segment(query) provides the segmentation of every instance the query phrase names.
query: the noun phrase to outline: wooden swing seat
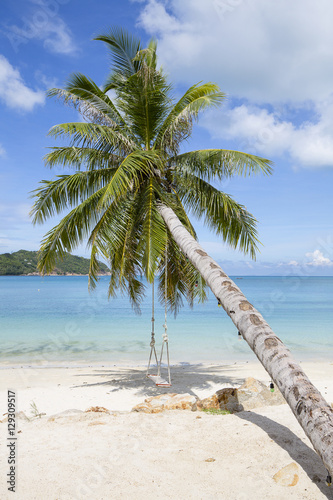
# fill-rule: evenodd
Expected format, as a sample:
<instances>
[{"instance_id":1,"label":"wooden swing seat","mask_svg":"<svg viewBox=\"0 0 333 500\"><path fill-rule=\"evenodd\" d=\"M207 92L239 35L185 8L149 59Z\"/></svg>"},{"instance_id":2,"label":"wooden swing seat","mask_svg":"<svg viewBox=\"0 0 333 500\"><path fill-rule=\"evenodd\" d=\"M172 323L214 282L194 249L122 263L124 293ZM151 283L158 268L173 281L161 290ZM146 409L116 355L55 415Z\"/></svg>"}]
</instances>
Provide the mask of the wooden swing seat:
<instances>
[{"instance_id":1,"label":"wooden swing seat","mask_svg":"<svg viewBox=\"0 0 333 500\"><path fill-rule=\"evenodd\" d=\"M148 374L147 377L148 378L152 380L155 384L156 386L171 387L172 384L170 383L166 380L161 377L162 376L152 374Z\"/></svg>"}]
</instances>

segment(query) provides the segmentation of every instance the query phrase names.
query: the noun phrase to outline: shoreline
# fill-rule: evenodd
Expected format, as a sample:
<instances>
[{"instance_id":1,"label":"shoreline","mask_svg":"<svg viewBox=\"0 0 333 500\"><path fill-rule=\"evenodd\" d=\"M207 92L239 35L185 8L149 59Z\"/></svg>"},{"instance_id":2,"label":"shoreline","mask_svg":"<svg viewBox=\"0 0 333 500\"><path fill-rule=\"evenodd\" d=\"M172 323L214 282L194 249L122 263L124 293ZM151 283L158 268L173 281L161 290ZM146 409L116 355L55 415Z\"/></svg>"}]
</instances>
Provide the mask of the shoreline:
<instances>
[{"instance_id":1,"label":"shoreline","mask_svg":"<svg viewBox=\"0 0 333 500\"><path fill-rule=\"evenodd\" d=\"M0 360L0 370L13 369L53 369L57 368L61 369L82 368L86 367L93 368L110 367L137 368L143 368L147 366L148 356L147 359L121 359L116 360L105 359L91 360L87 359L77 360L55 360L33 361L25 360L19 361L14 359ZM170 367L198 365L214 365L218 366L223 365L253 365L257 364L261 366L260 362L249 347L249 352L241 357L236 355L223 359L178 359L170 361ZM333 356L329 353L319 353L315 356L308 354L291 351L291 355L298 364L302 365L306 364L314 365L322 363L333 365ZM163 362L161 366L167 366Z\"/></svg>"},{"instance_id":2,"label":"shoreline","mask_svg":"<svg viewBox=\"0 0 333 500\"><path fill-rule=\"evenodd\" d=\"M18 391L21 411L29 411L31 400L48 415L73 408L84 411L90 406L103 406L112 411L130 411L134 406L150 396L167 392L180 394L189 392L201 399L211 396L221 388L241 385L247 377L254 377L269 386L270 377L258 360L257 362L209 363L189 363L175 364L171 366L172 387L168 388L156 387L146 376L146 364L83 364L75 366L0 366L0 413L5 413L3 406L6 399L6 391L11 388ZM329 403L333 403L333 362L319 362L301 362L303 370ZM162 376L166 376L166 368L162 366Z\"/></svg>"}]
</instances>

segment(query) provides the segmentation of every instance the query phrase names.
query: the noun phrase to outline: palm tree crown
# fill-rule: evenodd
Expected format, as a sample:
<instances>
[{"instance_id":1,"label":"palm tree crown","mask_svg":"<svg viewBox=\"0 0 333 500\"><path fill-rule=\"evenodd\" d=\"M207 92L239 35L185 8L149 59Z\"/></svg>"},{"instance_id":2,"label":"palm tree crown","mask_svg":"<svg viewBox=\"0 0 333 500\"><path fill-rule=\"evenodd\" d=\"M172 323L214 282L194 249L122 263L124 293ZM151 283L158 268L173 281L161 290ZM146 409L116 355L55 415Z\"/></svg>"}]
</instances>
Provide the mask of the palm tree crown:
<instances>
[{"instance_id":1,"label":"palm tree crown","mask_svg":"<svg viewBox=\"0 0 333 500\"><path fill-rule=\"evenodd\" d=\"M167 265L169 307L176 312L181 305L184 296L191 304L194 298L205 299L205 283L198 272L176 245L159 212L161 203L171 208L188 231L195 237L195 232L187 212L201 219L230 245L254 257L258 243L255 218L244 207L211 183L231 176L271 172L271 161L242 152L219 149L206 149L181 153L180 144L191 135L193 123L201 112L210 107L220 105L225 96L215 83L196 84L190 87L179 100L174 100L172 88L161 68L157 66L156 43L154 39L143 49L139 40L120 29L114 29L95 38L104 42L111 52L114 67L102 89L90 78L78 73L72 75L63 89L51 89L48 95L60 98L78 110L84 118L84 122L59 124L51 128L49 136L69 139L69 146L52 148L45 158L47 166L61 165L75 170L71 175L58 175L54 180L41 182L41 186L34 193L36 200L32 210L33 223L42 223L48 218L65 210L70 210L56 226L45 235L40 250L39 268L44 274L51 271L57 258L87 239L91 252L89 279L90 286L94 287L98 278L98 255L109 261L111 270L109 295L113 296L117 289L128 293L134 307L138 308L144 295L144 285L138 276L143 274L150 283L158 274L160 298L164 293L164 272Z\"/></svg>"}]
</instances>

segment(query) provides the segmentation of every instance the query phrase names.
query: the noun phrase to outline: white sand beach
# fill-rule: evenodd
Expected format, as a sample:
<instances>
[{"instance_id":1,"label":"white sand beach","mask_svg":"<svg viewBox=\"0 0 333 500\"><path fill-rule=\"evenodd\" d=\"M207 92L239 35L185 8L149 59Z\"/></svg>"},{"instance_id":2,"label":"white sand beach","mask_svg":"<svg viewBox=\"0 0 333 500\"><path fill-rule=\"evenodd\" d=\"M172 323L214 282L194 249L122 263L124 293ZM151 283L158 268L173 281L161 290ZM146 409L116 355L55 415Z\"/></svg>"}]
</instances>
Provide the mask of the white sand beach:
<instances>
[{"instance_id":1,"label":"white sand beach","mask_svg":"<svg viewBox=\"0 0 333 500\"><path fill-rule=\"evenodd\" d=\"M0 412L4 421L0 424L1 442L6 443L8 428L4 415L7 411L7 389L14 389L17 396L17 411L23 411L31 420L18 419L16 495L7 490L8 454L3 445L0 457L0 499L41 500L66 500L87 499L91 500L136 498L205 499L211 498L237 500L264 499L280 500L284 498L316 500L333 497L333 488L325 486L326 470L292 413L287 404L260 408L228 415L214 415L199 411L173 410L155 414L133 413L131 409L147 397L168 392L194 395L201 399L224 387L241 385L246 377L254 377L268 385L269 377L259 363L236 363L232 364L185 364L172 367L173 384L171 388L158 388L145 378L145 368L141 366L86 366L61 368L49 367L1 367L0 372ZM301 366L329 403L333 402L333 362L318 363L304 362ZM285 486L276 483L272 476L289 464L295 464L297 479L295 486ZM108 409L110 413L84 413L90 406L101 406ZM44 415L33 418L31 403ZM60 415L65 410L76 410Z\"/></svg>"}]
</instances>

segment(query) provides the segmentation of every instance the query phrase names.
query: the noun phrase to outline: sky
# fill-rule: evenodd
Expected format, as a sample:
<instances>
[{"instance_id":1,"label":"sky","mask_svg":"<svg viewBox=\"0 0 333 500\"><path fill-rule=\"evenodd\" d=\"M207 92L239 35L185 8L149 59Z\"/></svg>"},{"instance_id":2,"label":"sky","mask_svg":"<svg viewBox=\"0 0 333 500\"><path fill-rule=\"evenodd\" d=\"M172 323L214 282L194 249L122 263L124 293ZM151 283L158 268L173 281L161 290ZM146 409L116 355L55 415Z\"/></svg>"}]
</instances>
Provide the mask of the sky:
<instances>
[{"instance_id":1,"label":"sky","mask_svg":"<svg viewBox=\"0 0 333 500\"><path fill-rule=\"evenodd\" d=\"M110 60L102 42L92 40L94 36L115 25L139 35L144 45L153 37L157 39L159 60L179 96L193 83L213 81L228 95L224 105L202 115L184 149L221 148L239 150L268 158L274 162L274 170L271 176L237 177L223 183L221 189L245 206L257 219L261 246L255 262L241 252L230 249L199 221L194 221L201 245L229 274L306 276L333 275L333 63L333 31L331 27L333 4L330 0L280 0L276 2L263 0L100 0L73 0L17 0L0 2L0 253L16 251L20 249L37 250L44 235L59 219L51 220L41 226L33 226L29 214L32 204L31 193L42 179L50 179L63 172L59 167L49 171L44 165L43 157L56 142L46 134L57 123L80 120L76 111L45 95L49 88L62 87L72 72L82 72L102 86L110 70ZM88 250L83 246L73 253L89 256Z\"/></svg>"}]
</instances>

